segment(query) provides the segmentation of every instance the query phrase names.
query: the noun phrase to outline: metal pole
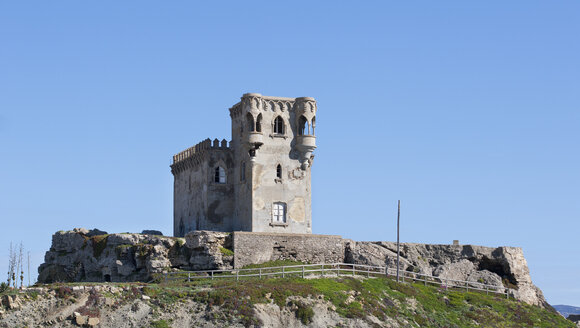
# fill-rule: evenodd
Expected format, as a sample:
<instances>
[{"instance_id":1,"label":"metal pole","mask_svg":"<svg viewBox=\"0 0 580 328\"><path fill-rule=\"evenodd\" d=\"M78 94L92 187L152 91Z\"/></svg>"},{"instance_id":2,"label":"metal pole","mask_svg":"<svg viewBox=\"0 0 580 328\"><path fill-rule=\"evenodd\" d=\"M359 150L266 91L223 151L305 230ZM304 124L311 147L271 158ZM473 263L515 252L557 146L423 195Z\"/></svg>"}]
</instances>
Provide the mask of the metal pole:
<instances>
[{"instance_id":1,"label":"metal pole","mask_svg":"<svg viewBox=\"0 0 580 328\"><path fill-rule=\"evenodd\" d=\"M400 282L399 277L399 266L400 262L399 247L399 231L400 213L400 200L398 200L398 207L397 226L397 282Z\"/></svg>"}]
</instances>

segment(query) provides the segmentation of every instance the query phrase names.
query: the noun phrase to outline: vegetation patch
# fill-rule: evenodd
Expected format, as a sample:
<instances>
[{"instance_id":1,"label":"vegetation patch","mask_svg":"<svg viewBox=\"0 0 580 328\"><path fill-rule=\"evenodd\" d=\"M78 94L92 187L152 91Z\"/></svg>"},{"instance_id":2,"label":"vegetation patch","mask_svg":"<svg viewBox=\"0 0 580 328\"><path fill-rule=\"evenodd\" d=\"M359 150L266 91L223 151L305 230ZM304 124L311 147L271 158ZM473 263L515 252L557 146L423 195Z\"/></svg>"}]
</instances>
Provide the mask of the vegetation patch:
<instances>
[{"instance_id":1,"label":"vegetation patch","mask_svg":"<svg viewBox=\"0 0 580 328\"><path fill-rule=\"evenodd\" d=\"M90 239L92 243L93 250L93 254L95 258L99 258L102 253L106 247L107 245L107 239L109 235L105 234L103 235L99 235L91 237Z\"/></svg>"},{"instance_id":2,"label":"vegetation patch","mask_svg":"<svg viewBox=\"0 0 580 328\"><path fill-rule=\"evenodd\" d=\"M222 247L220 246L219 248L222 255L225 256L233 256L234 254L235 253L231 250L224 247Z\"/></svg>"},{"instance_id":3,"label":"vegetation patch","mask_svg":"<svg viewBox=\"0 0 580 328\"><path fill-rule=\"evenodd\" d=\"M157 320L151 322L151 327L156 328L169 328L170 326L170 322L167 320Z\"/></svg>"},{"instance_id":4,"label":"vegetation patch","mask_svg":"<svg viewBox=\"0 0 580 328\"><path fill-rule=\"evenodd\" d=\"M311 304L321 299L329 304L340 316L365 320L372 326L371 316L383 321L394 321L401 327L542 327L575 327L573 323L565 319L554 312L511 299L506 299L505 295L487 295L483 293L444 289L437 286L426 286L420 283L398 283L391 278L383 277L369 279L344 276L340 277L305 279L295 277L260 279L256 278L237 281L233 279L197 280L190 282L174 282L155 284L148 284L142 289L137 288L137 284L123 284L129 287L120 298L125 301L142 298L142 293L152 298L149 302L161 314L165 309L179 307L181 302L192 301L206 305L208 309L218 305L220 308L219 312L213 311L208 315L215 315L214 319L241 323L248 327L261 324L254 311L254 304L272 302L282 308L291 309L298 320L305 325L312 324L315 314ZM59 286L55 289L63 298L70 297L72 292L68 284ZM156 320L151 323L151 327L166 327L171 325L171 320ZM94 301L87 301L87 311L99 307L98 298L93 297ZM271 263L265 263L264 267L278 265Z\"/></svg>"},{"instance_id":5,"label":"vegetation patch","mask_svg":"<svg viewBox=\"0 0 580 328\"><path fill-rule=\"evenodd\" d=\"M259 264L252 264L244 266L243 269L260 268L274 267L285 266L302 265L307 263L302 262L298 261L286 260L274 260L276 261L271 261Z\"/></svg>"},{"instance_id":6,"label":"vegetation patch","mask_svg":"<svg viewBox=\"0 0 580 328\"><path fill-rule=\"evenodd\" d=\"M298 308L297 309L295 313L296 317L297 318L305 325L307 325L312 322L312 320L314 316L314 311L311 306L309 306L299 301L293 301L289 304L296 306Z\"/></svg>"}]
</instances>

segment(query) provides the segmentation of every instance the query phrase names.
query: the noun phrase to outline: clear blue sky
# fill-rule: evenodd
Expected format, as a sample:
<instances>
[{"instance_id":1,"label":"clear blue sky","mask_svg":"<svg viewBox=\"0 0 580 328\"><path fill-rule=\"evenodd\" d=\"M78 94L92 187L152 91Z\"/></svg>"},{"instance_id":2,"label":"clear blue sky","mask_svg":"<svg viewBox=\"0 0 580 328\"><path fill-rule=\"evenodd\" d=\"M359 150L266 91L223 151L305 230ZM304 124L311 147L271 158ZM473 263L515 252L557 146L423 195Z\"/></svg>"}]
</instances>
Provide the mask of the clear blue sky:
<instances>
[{"instance_id":1,"label":"clear blue sky","mask_svg":"<svg viewBox=\"0 0 580 328\"><path fill-rule=\"evenodd\" d=\"M230 138L229 108L246 91L286 97L311 96L318 100L316 160L313 169L313 232L338 235L359 240L395 240L396 200L402 200L402 241L428 243L467 243L491 246L523 246L533 279L552 304L580 305L580 257L578 239L580 222L580 1L382 1L361 3L319 2L281 2L103 1L3 1L0 6L0 272L6 272L8 243L21 241L32 254L34 268L41 263L54 232L78 227L97 228L111 232L139 232L144 229L158 229L169 235L172 231L172 177L169 166L172 155L206 138Z\"/></svg>"}]
</instances>

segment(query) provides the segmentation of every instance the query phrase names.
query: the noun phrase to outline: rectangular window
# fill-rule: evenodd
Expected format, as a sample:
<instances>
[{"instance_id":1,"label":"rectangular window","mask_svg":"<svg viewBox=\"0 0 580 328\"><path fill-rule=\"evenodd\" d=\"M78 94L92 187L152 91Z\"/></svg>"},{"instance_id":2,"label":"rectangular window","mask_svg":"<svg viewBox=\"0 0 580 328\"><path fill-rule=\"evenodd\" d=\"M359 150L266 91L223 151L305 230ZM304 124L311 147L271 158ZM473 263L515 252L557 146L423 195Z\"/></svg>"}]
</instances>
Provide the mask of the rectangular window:
<instances>
[{"instance_id":1,"label":"rectangular window","mask_svg":"<svg viewBox=\"0 0 580 328\"><path fill-rule=\"evenodd\" d=\"M284 223L286 222L286 218L285 214L286 204L281 202L277 202L273 204L273 218L272 216L273 223Z\"/></svg>"}]
</instances>

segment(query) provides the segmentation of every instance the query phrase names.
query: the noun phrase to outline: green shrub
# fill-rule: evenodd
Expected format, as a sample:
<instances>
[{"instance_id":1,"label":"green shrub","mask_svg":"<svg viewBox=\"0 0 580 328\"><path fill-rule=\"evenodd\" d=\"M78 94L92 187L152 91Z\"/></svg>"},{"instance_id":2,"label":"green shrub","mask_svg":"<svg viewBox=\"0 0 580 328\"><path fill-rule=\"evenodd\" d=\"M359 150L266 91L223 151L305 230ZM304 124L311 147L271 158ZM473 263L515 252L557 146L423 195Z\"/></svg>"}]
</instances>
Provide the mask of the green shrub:
<instances>
[{"instance_id":1,"label":"green shrub","mask_svg":"<svg viewBox=\"0 0 580 328\"><path fill-rule=\"evenodd\" d=\"M309 306L304 304L304 303L296 301L293 301L292 304L296 305L298 308L295 313L296 317L305 325L311 323L314 316L314 310Z\"/></svg>"},{"instance_id":2,"label":"green shrub","mask_svg":"<svg viewBox=\"0 0 580 328\"><path fill-rule=\"evenodd\" d=\"M107 241L108 235L98 235L91 238L92 242L93 252L94 257L96 258L100 257L100 256L106 247L107 245Z\"/></svg>"},{"instance_id":3,"label":"green shrub","mask_svg":"<svg viewBox=\"0 0 580 328\"><path fill-rule=\"evenodd\" d=\"M151 323L151 327L156 328L168 328L170 327L170 323L166 320L161 319L163 320L159 320L153 321Z\"/></svg>"},{"instance_id":4,"label":"green shrub","mask_svg":"<svg viewBox=\"0 0 580 328\"><path fill-rule=\"evenodd\" d=\"M235 253L231 250L220 246L220 251L223 256L233 256L234 254Z\"/></svg>"}]
</instances>

